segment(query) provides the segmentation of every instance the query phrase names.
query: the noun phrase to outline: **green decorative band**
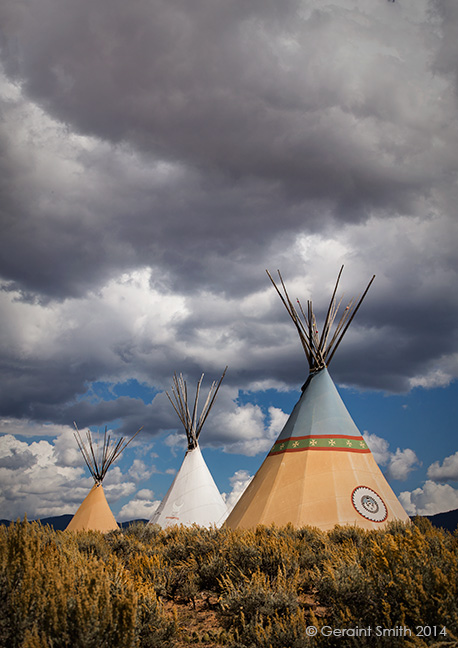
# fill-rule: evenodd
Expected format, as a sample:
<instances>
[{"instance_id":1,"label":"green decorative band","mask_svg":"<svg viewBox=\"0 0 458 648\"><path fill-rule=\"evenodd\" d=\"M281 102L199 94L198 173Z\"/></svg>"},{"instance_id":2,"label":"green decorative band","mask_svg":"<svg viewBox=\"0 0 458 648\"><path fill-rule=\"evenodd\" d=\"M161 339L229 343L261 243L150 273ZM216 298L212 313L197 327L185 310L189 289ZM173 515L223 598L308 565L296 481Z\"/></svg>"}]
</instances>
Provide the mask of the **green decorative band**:
<instances>
[{"instance_id":1,"label":"green decorative band","mask_svg":"<svg viewBox=\"0 0 458 648\"><path fill-rule=\"evenodd\" d=\"M317 450L321 451L325 450L342 451L364 453L369 453L370 451L367 445L361 436L335 435L324 435L316 436L311 435L302 437L291 437L287 439L277 441L272 448L269 455L274 455L286 452L293 452L309 450Z\"/></svg>"}]
</instances>

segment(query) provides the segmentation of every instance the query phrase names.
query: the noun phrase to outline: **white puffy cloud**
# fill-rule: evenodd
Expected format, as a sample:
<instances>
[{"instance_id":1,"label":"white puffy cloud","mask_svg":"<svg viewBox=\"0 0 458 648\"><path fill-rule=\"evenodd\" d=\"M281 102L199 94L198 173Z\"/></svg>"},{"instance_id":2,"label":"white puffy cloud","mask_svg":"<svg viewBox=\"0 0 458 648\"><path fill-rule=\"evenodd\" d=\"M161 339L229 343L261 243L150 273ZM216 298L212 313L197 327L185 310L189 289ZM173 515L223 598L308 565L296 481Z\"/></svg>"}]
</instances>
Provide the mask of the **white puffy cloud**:
<instances>
[{"instance_id":1,"label":"white puffy cloud","mask_svg":"<svg viewBox=\"0 0 458 648\"><path fill-rule=\"evenodd\" d=\"M432 480L437 482L458 481L458 452L454 453L456 454L446 457L443 461L441 465L439 461L435 462L428 467L427 473L427 477Z\"/></svg>"},{"instance_id":2,"label":"white puffy cloud","mask_svg":"<svg viewBox=\"0 0 458 648\"><path fill-rule=\"evenodd\" d=\"M225 444L224 448L226 452L241 454L248 456L254 456L261 452L265 452L272 446L272 434L270 430L265 428L264 414L259 406L248 403L248 404L238 406L235 410L226 414L219 430L225 432L226 438L230 438L231 442Z\"/></svg>"},{"instance_id":3,"label":"white puffy cloud","mask_svg":"<svg viewBox=\"0 0 458 648\"><path fill-rule=\"evenodd\" d=\"M401 450L399 447L394 453L389 450L389 443L384 439L374 434L364 431L363 436L373 455L378 464L385 467L385 473L388 479L393 479L405 481L410 473L417 467L421 465L421 463L413 450L408 448Z\"/></svg>"},{"instance_id":4,"label":"white puffy cloud","mask_svg":"<svg viewBox=\"0 0 458 648\"><path fill-rule=\"evenodd\" d=\"M375 434L368 433L367 431L363 431L363 437L365 441L369 447L378 465L384 466L389 463L390 459L392 455L389 450L389 442Z\"/></svg>"},{"instance_id":5,"label":"white puffy cloud","mask_svg":"<svg viewBox=\"0 0 458 648\"><path fill-rule=\"evenodd\" d=\"M385 473L389 479L393 479L405 481L409 475L416 467L421 465L414 451L408 448L403 450L398 449L391 457Z\"/></svg>"},{"instance_id":6,"label":"white puffy cloud","mask_svg":"<svg viewBox=\"0 0 458 648\"><path fill-rule=\"evenodd\" d=\"M139 519L144 519L149 520L161 502L159 500L153 501L148 501L142 496L137 496L143 491L139 491L136 496L125 505L121 509L116 519L121 522Z\"/></svg>"},{"instance_id":7,"label":"white puffy cloud","mask_svg":"<svg viewBox=\"0 0 458 648\"><path fill-rule=\"evenodd\" d=\"M76 445L74 439L70 439L70 431L64 428L58 437L49 441L42 440L29 443L17 439L12 435L0 435L0 506L1 516L7 519L26 516L31 519L74 513L88 493L93 484L93 478L87 475L81 454L77 463L70 451L70 442ZM119 467L115 465L109 470L104 481L104 488L108 501L112 503L123 497L128 497L136 491L136 482L146 478L150 473L142 461L134 459L132 466L132 475L123 473Z\"/></svg>"},{"instance_id":8,"label":"white puffy cloud","mask_svg":"<svg viewBox=\"0 0 458 648\"><path fill-rule=\"evenodd\" d=\"M164 440L164 444L169 447L171 452L174 457L178 456L186 451L187 447L187 439L185 431L181 431L173 432L167 436Z\"/></svg>"},{"instance_id":9,"label":"white puffy cloud","mask_svg":"<svg viewBox=\"0 0 458 648\"><path fill-rule=\"evenodd\" d=\"M30 451L27 443L18 441L12 434L0 436L0 468L4 468L8 470L23 470L32 467L37 461L37 457Z\"/></svg>"},{"instance_id":10,"label":"white puffy cloud","mask_svg":"<svg viewBox=\"0 0 458 648\"><path fill-rule=\"evenodd\" d=\"M268 435L270 439L275 440L281 432L289 417L289 415L279 408L278 408L272 406L268 408L268 414L270 420L268 428Z\"/></svg>"},{"instance_id":11,"label":"white puffy cloud","mask_svg":"<svg viewBox=\"0 0 458 648\"><path fill-rule=\"evenodd\" d=\"M67 466L80 467L82 459L81 453L78 447L72 430L68 429L64 429L54 440L54 451L56 460L60 465Z\"/></svg>"},{"instance_id":12,"label":"white puffy cloud","mask_svg":"<svg viewBox=\"0 0 458 648\"><path fill-rule=\"evenodd\" d=\"M152 490L148 489L140 489L136 494L136 499L148 501L151 501L154 497L154 493Z\"/></svg>"},{"instance_id":13,"label":"white puffy cloud","mask_svg":"<svg viewBox=\"0 0 458 648\"><path fill-rule=\"evenodd\" d=\"M222 493L222 496L227 505L228 513L231 511L245 490L253 478L246 470L237 470L229 480L232 487L232 490L228 493Z\"/></svg>"},{"instance_id":14,"label":"white puffy cloud","mask_svg":"<svg viewBox=\"0 0 458 648\"><path fill-rule=\"evenodd\" d=\"M458 490L453 488L447 484L438 484L428 479L423 486L412 491L405 491L400 493L399 499L404 508L409 515L431 515L456 509L458 508Z\"/></svg>"},{"instance_id":15,"label":"white puffy cloud","mask_svg":"<svg viewBox=\"0 0 458 648\"><path fill-rule=\"evenodd\" d=\"M174 328L187 311L184 298L178 295L165 294L162 290L154 289L153 271L150 266L121 274L109 279L98 291L91 291L79 299L69 299L61 303L47 303L31 304L19 300L17 293L0 292L0 297L5 314L11 325L2 335L4 344L9 344L31 359L48 359L60 356L74 363L77 355L81 365L93 356L113 367L122 359L122 347L131 339L130 353L145 351L146 340L151 345L169 344L173 338Z\"/></svg>"},{"instance_id":16,"label":"white puffy cloud","mask_svg":"<svg viewBox=\"0 0 458 648\"><path fill-rule=\"evenodd\" d=\"M144 461L135 458L132 464L127 473L131 479L132 479L136 482L145 481L156 471L154 467L155 466L147 467Z\"/></svg>"},{"instance_id":17,"label":"white puffy cloud","mask_svg":"<svg viewBox=\"0 0 458 648\"><path fill-rule=\"evenodd\" d=\"M18 440L12 435L0 436L0 454L2 458L2 466L0 470L0 484L1 488L0 505L3 517L10 519L21 517L26 513L29 519L71 512L71 508L77 493L76 485L80 487L87 483L89 489L93 479L84 479L82 467L76 468L58 464L52 443L43 440L38 442L27 443ZM24 465L22 469L17 469L18 454L24 459Z\"/></svg>"}]
</instances>

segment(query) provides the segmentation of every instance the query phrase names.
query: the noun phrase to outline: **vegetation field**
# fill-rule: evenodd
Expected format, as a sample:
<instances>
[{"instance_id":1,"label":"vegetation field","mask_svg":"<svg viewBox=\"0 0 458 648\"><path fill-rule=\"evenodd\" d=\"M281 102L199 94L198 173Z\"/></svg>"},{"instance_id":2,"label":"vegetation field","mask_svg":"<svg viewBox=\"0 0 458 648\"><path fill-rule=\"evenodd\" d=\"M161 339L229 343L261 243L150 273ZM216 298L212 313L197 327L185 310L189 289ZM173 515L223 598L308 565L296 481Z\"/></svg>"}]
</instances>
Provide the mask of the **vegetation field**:
<instances>
[{"instance_id":1,"label":"vegetation field","mask_svg":"<svg viewBox=\"0 0 458 648\"><path fill-rule=\"evenodd\" d=\"M326 534L310 527L260 527L252 531L234 531L225 529L173 528L165 531L157 527L137 525L109 534L59 532L35 522L19 521L9 527L0 527L0 645L9 648L129 648L181 647L193 644L239 648L286 648L368 646L458 646L458 536L433 527L427 520L419 519L412 525L394 524L384 530L367 532L353 527L338 527Z\"/></svg>"}]
</instances>

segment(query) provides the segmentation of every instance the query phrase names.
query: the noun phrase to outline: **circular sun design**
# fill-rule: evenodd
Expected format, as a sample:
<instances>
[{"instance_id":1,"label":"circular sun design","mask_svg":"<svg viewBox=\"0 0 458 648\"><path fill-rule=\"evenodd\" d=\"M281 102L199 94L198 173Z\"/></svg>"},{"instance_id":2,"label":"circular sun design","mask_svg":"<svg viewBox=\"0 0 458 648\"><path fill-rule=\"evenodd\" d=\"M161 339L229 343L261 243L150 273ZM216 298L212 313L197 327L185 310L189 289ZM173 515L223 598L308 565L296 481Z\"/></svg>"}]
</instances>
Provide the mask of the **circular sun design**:
<instances>
[{"instance_id":1,"label":"circular sun design","mask_svg":"<svg viewBox=\"0 0 458 648\"><path fill-rule=\"evenodd\" d=\"M365 486L358 486L353 490L351 498L353 506L358 513L365 518L374 522L383 522L387 517L387 509L385 504L381 497L373 490Z\"/></svg>"}]
</instances>

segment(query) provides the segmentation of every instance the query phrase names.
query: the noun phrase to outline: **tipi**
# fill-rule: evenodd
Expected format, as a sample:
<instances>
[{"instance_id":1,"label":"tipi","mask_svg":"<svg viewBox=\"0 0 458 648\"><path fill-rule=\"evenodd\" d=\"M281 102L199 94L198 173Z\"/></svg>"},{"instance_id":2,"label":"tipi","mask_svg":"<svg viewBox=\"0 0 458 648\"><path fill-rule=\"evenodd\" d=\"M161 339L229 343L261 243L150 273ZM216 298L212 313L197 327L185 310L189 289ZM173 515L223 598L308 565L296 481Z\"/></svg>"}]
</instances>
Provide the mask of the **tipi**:
<instances>
[{"instance_id":1,"label":"tipi","mask_svg":"<svg viewBox=\"0 0 458 648\"><path fill-rule=\"evenodd\" d=\"M75 438L84 459L94 480L94 485L65 529L69 531L93 530L105 533L119 528L106 499L102 484L104 478L109 468L140 431L139 429L134 436L126 442L123 437L115 444L111 442L111 437L107 433L107 428L105 428L103 446L101 450L94 447L90 430L86 433L88 446L86 446L75 423L76 431Z\"/></svg>"},{"instance_id":2,"label":"tipi","mask_svg":"<svg viewBox=\"0 0 458 648\"><path fill-rule=\"evenodd\" d=\"M342 270L342 265L320 335L310 300L305 314L298 300L298 311L291 302L279 271L282 291L268 274L296 327L309 364L310 373L302 389L302 394L273 447L227 519L226 524L229 528L249 528L261 524L292 524L296 526L312 525L326 530L338 525L350 524L368 529L379 528L389 521L395 519L407 521L408 517L386 480L340 397L327 368L372 282L373 277L357 304L351 300L332 333L333 325L342 300L337 303L336 294Z\"/></svg>"},{"instance_id":3,"label":"tipi","mask_svg":"<svg viewBox=\"0 0 458 648\"><path fill-rule=\"evenodd\" d=\"M198 382L191 414L188 404L187 384L182 375L174 377L174 387L172 387L172 396L166 392L171 403L180 418L186 433L188 444L187 451L179 471L164 498L150 520L151 524L158 524L163 528L176 524L190 525L194 523L202 526L221 525L227 514L226 505L202 456L198 441L203 426L214 403L218 391L227 369L226 367L221 379L212 383L205 404L199 417L197 413L199 394L203 378L203 374Z\"/></svg>"}]
</instances>

